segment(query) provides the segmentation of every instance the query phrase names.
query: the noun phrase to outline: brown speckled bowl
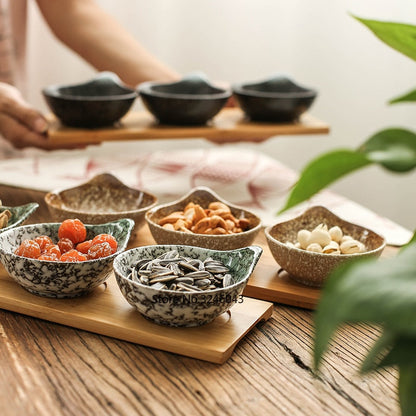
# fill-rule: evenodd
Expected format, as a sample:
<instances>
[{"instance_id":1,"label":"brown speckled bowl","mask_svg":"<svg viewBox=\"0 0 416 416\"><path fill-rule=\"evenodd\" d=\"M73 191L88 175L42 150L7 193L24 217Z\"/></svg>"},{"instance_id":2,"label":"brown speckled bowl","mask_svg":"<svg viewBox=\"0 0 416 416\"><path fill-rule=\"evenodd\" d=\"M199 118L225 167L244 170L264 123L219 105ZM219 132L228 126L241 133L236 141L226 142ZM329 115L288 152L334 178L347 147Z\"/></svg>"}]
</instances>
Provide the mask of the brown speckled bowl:
<instances>
[{"instance_id":1,"label":"brown speckled bowl","mask_svg":"<svg viewBox=\"0 0 416 416\"><path fill-rule=\"evenodd\" d=\"M261 219L254 214L240 207L231 204L221 198L210 189L206 187L196 187L182 198L173 202L155 207L147 212L145 217L153 237L158 244L174 244L196 246L216 250L231 250L246 247L252 244L261 227ZM193 202L200 205L203 208L208 208L209 202L219 201L229 206L233 215L237 218L248 218L251 224L249 229L240 233L221 235L211 235L191 233L187 233L179 231L168 230L157 224L159 220L175 211L182 211L189 202Z\"/></svg>"},{"instance_id":2,"label":"brown speckled bowl","mask_svg":"<svg viewBox=\"0 0 416 416\"><path fill-rule=\"evenodd\" d=\"M381 236L370 230L363 227L346 221L340 218L324 207L320 206L316 206L307 210L301 215L293 219L269 227L265 229L265 233L269 247L273 256L277 262L289 275L294 280L305 285L318 287L322 286L329 273L336 267L342 263L354 258L376 257L380 256L386 244L386 240ZM295 242L297 238L297 232L302 229L306 229L311 230L321 223L325 223L329 228L338 224L345 234L351 235L355 239L365 244L367 250L363 253L349 254L325 254L312 252L301 249L289 247L286 242Z\"/></svg>"},{"instance_id":3,"label":"brown speckled bowl","mask_svg":"<svg viewBox=\"0 0 416 416\"><path fill-rule=\"evenodd\" d=\"M144 217L147 210L153 207L157 202L156 196L139 190L128 187L111 174L105 173L96 176L89 181L76 187L48 193L45 196L45 200L52 218L52 220L59 222L69 218L77 218L86 224L100 224L113 221L122 218L129 218L134 220L135 224L133 232L137 232L145 223Z\"/></svg>"}]
</instances>

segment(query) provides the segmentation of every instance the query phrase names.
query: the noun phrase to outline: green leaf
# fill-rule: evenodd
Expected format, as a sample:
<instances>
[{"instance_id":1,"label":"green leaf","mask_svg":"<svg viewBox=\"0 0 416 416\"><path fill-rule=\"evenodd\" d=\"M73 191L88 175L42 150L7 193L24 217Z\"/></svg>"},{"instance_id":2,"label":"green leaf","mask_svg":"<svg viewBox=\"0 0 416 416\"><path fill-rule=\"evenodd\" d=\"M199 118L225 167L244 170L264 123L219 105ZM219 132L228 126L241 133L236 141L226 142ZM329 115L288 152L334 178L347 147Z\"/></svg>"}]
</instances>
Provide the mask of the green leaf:
<instances>
[{"instance_id":1,"label":"green leaf","mask_svg":"<svg viewBox=\"0 0 416 416\"><path fill-rule=\"evenodd\" d=\"M412 416L416 415L416 365L414 364L412 365L403 365L399 366L399 396L401 411L402 416Z\"/></svg>"},{"instance_id":2,"label":"green leaf","mask_svg":"<svg viewBox=\"0 0 416 416\"><path fill-rule=\"evenodd\" d=\"M392 128L380 131L368 139L359 149L359 151L365 153L372 162L380 164L385 168L391 171L400 173L410 171L416 167L416 134L406 129Z\"/></svg>"},{"instance_id":3,"label":"green leaf","mask_svg":"<svg viewBox=\"0 0 416 416\"><path fill-rule=\"evenodd\" d=\"M326 187L331 183L343 176L367 165L371 163L365 154L350 150L337 150L322 155L310 162L301 173L300 177L291 192L285 205L280 212L284 211L308 199L315 194Z\"/></svg>"},{"instance_id":4,"label":"green leaf","mask_svg":"<svg viewBox=\"0 0 416 416\"><path fill-rule=\"evenodd\" d=\"M416 337L396 335L392 339L393 346L378 363L378 367L386 367L398 365L398 366L405 365L416 365Z\"/></svg>"},{"instance_id":5,"label":"green leaf","mask_svg":"<svg viewBox=\"0 0 416 416\"><path fill-rule=\"evenodd\" d=\"M395 340L395 335L390 331L384 331L383 333L377 340L367 355L361 366L360 372L365 373L375 370L380 367L380 363L382 360L393 347Z\"/></svg>"},{"instance_id":6,"label":"green leaf","mask_svg":"<svg viewBox=\"0 0 416 416\"><path fill-rule=\"evenodd\" d=\"M382 41L394 49L400 52L414 60L416 60L416 26L407 24L364 19L356 16L352 16L362 23L368 28Z\"/></svg>"},{"instance_id":7,"label":"green leaf","mask_svg":"<svg viewBox=\"0 0 416 416\"><path fill-rule=\"evenodd\" d=\"M412 102L416 101L416 89L414 89L414 90L390 100L389 103L389 104L393 104L403 102Z\"/></svg>"},{"instance_id":8,"label":"green leaf","mask_svg":"<svg viewBox=\"0 0 416 416\"><path fill-rule=\"evenodd\" d=\"M342 324L350 322L369 322L382 325L386 329L402 336L416 337L416 245L411 245L395 257L390 259L355 261L344 264L332 272L324 286L315 317L315 331L314 362L317 369L336 328Z\"/></svg>"}]
</instances>

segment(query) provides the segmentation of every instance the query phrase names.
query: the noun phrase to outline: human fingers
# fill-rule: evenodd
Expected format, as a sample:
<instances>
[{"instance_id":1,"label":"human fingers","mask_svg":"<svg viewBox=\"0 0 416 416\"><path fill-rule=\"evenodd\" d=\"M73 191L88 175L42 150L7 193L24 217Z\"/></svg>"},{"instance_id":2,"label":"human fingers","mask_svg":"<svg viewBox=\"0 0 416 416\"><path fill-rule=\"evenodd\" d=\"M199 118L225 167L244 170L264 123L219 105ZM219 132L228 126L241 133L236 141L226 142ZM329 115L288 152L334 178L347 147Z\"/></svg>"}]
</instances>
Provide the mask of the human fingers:
<instances>
[{"instance_id":1,"label":"human fingers","mask_svg":"<svg viewBox=\"0 0 416 416\"><path fill-rule=\"evenodd\" d=\"M16 88L8 84L0 83L0 114L4 114L17 120L20 124L24 125L29 129L41 134L47 131L48 123L41 113L26 103Z\"/></svg>"}]
</instances>

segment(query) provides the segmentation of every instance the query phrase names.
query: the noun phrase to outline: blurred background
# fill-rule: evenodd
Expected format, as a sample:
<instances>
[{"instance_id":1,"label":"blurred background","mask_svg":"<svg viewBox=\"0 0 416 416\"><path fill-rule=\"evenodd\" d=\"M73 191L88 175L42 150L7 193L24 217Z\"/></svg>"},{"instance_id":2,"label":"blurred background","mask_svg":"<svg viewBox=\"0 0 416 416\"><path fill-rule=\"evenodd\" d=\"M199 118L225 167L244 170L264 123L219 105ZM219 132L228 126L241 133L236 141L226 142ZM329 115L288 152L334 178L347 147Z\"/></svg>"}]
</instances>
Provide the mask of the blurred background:
<instances>
[{"instance_id":1,"label":"blurred background","mask_svg":"<svg viewBox=\"0 0 416 416\"><path fill-rule=\"evenodd\" d=\"M296 136L278 136L260 144L237 144L232 146L248 148L264 153L297 170L301 169L309 160L323 152L338 148L355 148L378 130L389 127L400 127L416 130L416 106L409 104L387 105L388 100L416 87L416 63L385 45L351 16L416 24L415 0L295 0L287 1L265 0L138 0L126 2L98 0L102 7L118 19L147 49L181 73L185 74L197 70L205 72L210 79L224 81L229 83L259 80L279 72L288 74L301 84L316 88L320 93L309 113L331 125L330 135ZM331 189L412 230L416 227L416 173L394 175L376 167L369 167L336 183ZM96 71L55 40L43 22L34 2L29 2L29 21L28 100L43 111L48 112L40 92L41 88L49 84L80 82L89 79ZM201 139L193 140L168 140L128 142L122 144L137 152L158 149L218 146ZM119 143L106 143L96 151L112 151Z\"/></svg>"}]
</instances>

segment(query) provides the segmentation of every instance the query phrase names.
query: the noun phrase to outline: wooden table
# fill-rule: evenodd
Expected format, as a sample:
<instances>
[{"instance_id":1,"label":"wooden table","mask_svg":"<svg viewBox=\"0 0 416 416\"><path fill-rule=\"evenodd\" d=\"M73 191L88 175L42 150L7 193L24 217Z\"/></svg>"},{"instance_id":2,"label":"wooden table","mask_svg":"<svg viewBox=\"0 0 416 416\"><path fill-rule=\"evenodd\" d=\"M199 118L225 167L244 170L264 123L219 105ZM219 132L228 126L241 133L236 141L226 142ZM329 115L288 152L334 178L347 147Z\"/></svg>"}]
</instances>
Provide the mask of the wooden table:
<instances>
[{"instance_id":1,"label":"wooden table","mask_svg":"<svg viewBox=\"0 0 416 416\"><path fill-rule=\"evenodd\" d=\"M0 380L0 406L2 415L162 415L341 415L400 415L397 400L397 372L390 370L364 377L357 376L358 366L367 350L378 334L377 329L362 324L344 328L335 339L318 376L313 375L311 354L313 342L313 311L276 303L273 315L269 320L258 325L238 344L233 354L224 365L218 365L153 349L6 311L0 309L0 359L2 376ZM5 205L18 205L34 200L42 204L30 221L48 221L42 193L15 188L0 186L0 197Z\"/></svg>"}]
</instances>

